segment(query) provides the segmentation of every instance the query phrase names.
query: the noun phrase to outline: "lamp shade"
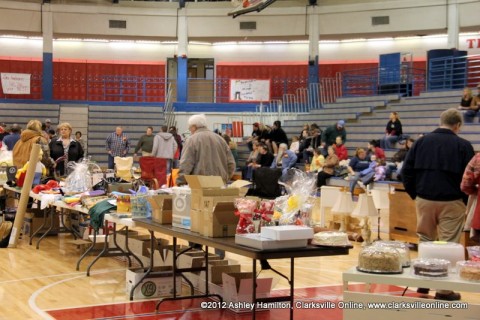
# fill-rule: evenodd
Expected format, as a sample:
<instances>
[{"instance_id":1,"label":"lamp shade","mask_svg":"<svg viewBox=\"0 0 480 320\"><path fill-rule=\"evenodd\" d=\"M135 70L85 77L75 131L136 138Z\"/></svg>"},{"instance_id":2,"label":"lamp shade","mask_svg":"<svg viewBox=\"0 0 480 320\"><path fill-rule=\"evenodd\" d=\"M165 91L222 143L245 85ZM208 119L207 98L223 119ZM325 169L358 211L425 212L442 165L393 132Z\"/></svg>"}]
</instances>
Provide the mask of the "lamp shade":
<instances>
[{"instance_id":1,"label":"lamp shade","mask_svg":"<svg viewBox=\"0 0 480 320\"><path fill-rule=\"evenodd\" d=\"M380 210L381 209L389 209L390 204L389 195L389 191L387 190L378 190L373 189L371 192L373 199L374 204L376 209Z\"/></svg>"},{"instance_id":2,"label":"lamp shade","mask_svg":"<svg viewBox=\"0 0 480 320\"><path fill-rule=\"evenodd\" d=\"M354 208L354 206L350 192L343 192L341 193L340 193L334 205L331 210L331 212L338 214L349 215L352 211Z\"/></svg>"},{"instance_id":3,"label":"lamp shade","mask_svg":"<svg viewBox=\"0 0 480 320\"><path fill-rule=\"evenodd\" d=\"M359 195L359 198L357 204L352 213L352 216L365 217L374 216L378 216L378 212L375 206L373 201L373 197L364 193Z\"/></svg>"}]
</instances>

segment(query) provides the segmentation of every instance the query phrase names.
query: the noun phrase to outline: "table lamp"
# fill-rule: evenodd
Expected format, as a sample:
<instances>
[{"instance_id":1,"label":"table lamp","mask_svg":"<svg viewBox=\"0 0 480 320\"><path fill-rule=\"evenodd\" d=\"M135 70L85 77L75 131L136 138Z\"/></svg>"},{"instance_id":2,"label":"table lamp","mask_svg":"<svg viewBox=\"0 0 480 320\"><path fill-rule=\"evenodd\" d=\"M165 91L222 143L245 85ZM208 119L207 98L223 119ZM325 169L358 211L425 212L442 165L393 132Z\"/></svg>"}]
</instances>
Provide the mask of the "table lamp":
<instances>
[{"instance_id":1,"label":"table lamp","mask_svg":"<svg viewBox=\"0 0 480 320\"><path fill-rule=\"evenodd\" d=\"M389 195L389 191L387 190L377 190L373 189L372 188L371 193L376 210L377 208L378 214L378 222L377 231L378 235L377 236L377 240L381 240L380 235L380 224L381 218L380 211L383 209L389 209L390 205Z\"/></svg>"},{"instance_id":2,"label":"table lamp","mask_svg":"<svg viewBox=\"0 0 480 320\"><path fill-rule=\"evenodd\" d=\"M341 192L338 196L336 201L334 205L331 210L332 213L343 215L339 231L341 232L345 232L346 231L345 224L345 216L350 215L350 214L354 208L352 197L350 192Z\"/></svg>"},{"instance_id":3,"label":"table lamp","mask_svg":"<svg viewBox=\"0 0 480 320\"><path fill-rule=\"evenodd\" d=\"M374 204L372 196L365 193L359 195L359 198L356 206L352 213L352 216L360 217L364 219L364 222L361 233L364 240L363 246L367 246L371 244L371 233L369 217L373 217L378 215L378 212Z\"/></svg>"}]
</instances>

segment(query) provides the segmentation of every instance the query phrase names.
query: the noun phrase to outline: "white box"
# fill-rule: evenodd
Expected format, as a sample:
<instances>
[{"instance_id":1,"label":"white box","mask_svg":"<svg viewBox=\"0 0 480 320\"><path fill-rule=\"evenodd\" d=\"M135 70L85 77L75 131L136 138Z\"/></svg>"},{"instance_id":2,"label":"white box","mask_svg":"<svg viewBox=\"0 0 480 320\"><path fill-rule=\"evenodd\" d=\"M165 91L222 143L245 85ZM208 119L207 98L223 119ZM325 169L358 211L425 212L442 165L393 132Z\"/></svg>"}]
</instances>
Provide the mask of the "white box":
<instances>
[{"instance_id":1,"label":"white box","mask_svg":"<svg viewBox=\"0 0 480 320\"><path fill-rule=\"evenodd\" d=\"M268 238L263 237L259 233L255 234L237 234L235 237L235 243L246 246L262 250L282 249L293 248L301 248L306 247L308 243L308 239L282 240L275 240Z\"/></svg>"},{"instance_id":2,"label":"white box","mask_svg":"<svg viewBox=\"0 0 480 320\"><path fill-rule=\"evenodd\" d=\"M172 226L188 229L190 229L191 223L190 211L191 205L191 189L188 187L172 187L173 194L172 222Z\"/></svg>"},{"instance_id":3,"label":"white box","mask_svg":"<svg viewBox=\"0 0 480 320\"><path fill-rule=\"evenodd\" d=\"M313 228L309 227L301 226L289 225L280 226L261 227L261 236L265 238L276 240L292 240L307 239L311 239L314 237L314 233Z\"/></svg>"},{"instance_id":4,"label":"white box","mask_svg":"<svg viewBox=\"0 0 480 320\"><path fill-rule=\"evenodd\" d=\"M135 289L133 297L136 298L152 298L173 295L173 276L172 272L173 268L170 266L163 266L161 267L154 267L151 274L140 283ZM126 271L126 291L129 295L132 287L143 277L148 268L131 268ZM181 294L181 288L182 278L177 275L176 286L177 293Z\"/></svg>"},{"instance_id":5,"label":"white box","mask_svg":"<svg viewBox=\"0 0 480 320\"><path fill-rule=\"evenodd\" d=\"M252 303L253 284L252 277L252 273L248 272L241 272L237 273L222 273L223 287L223 298L229 307L236 303L241 303L241 305L248 303ZM256 281L257 286L256 289L256 299L269 297L272 285L273 278L257 278ZM251 312L251 309L245 308L237 308L233 307L229 309L235 312Z\"/></svg>"}]
</instances>

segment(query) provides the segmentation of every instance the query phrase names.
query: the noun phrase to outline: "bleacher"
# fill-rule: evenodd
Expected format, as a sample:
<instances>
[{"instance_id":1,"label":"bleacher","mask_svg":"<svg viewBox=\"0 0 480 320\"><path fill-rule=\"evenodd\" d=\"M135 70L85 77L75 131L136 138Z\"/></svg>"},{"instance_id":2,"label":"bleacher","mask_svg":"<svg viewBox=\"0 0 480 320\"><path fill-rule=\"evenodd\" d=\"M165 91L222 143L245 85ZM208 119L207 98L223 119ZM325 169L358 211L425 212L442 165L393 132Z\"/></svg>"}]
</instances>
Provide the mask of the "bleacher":
<instances>
[{"instance_id":1,"label":"bleacher","mask_svg":"<svg viewBox=\"0 0 480 320\"><path fill-rule=\"evenodd\" d=\"M130 139L130 153L133 153L135 147L140 137L144 135L148 126L152 126L155 133L159 132L161 127L165 122L164 112L162 107L143 106L100 106L90 105L88 115L88 126L89 130L88 143L88 153L92 159L102 166L106 166L107 162L107 156L105 146L105 142L108 135L114 132L117 126L123 127L124 131Z\"/></svg>"},{"instance_id":2,"label":"bleacher","mask_svg":"<svg viewBox=\"0 0 480 320\"><path fill-rule=\"evenodd\" d=\"M10 126L10 125L15 123L20 125L24 129L29 121L33 119L37 119L42 122L46 120L46 119L50 119L54 129L59 122L60 110L60 106L57 104L14 104L16 105L8 104L0 104L1 122L3 122Z\"/></svg>"},{"instance_id":3,"label":"bleacher","mask_svg":"<svg viewBox=\"0 0 480 320\"><path fill-rule=\"evenodd\" d=\"M347 139L346 145L349 152L349 157L353 156L356 148L361 147L366 148L369 141L373 139L379 139L385 135L385 127L389 119L389 114L393 111L398 112L402 123L404 133L415 139L421 134L431 132L439 126L439 119L441 112L449 108L457 108L462 94L460 90L450 91L423 93L417 97L400 97L396 95L369 97L344 97L337 99L336 103L325 104L323 109L312 110L307 114L298 115L296 120L285 120L282 125L289 138L300 133L304 124L317 123L323 131L328 126L334 125L338 120L342 119L346 121ZM480 123L476 122L471 124L466 124L461 128L460 136L470 141L476 151L480 151ZM247 159L249 152L245 145L239 144L239 151L240 159ZM385 150L387 159L392 157L398 148ZM338 180L337 184L342 185L349 184Z\"/></svg>"},{"instance_id":4,"label":"bleacher","mask_svg":"<svg viewBox=\"0 0 480 320\"><path fill-rule=\"evenodd\" d=\"M323 129L336 123L337 120L342 119L346 121L347 139L346 145L351 157L357 147L366 147L368 142L373 139L379 139L384 136L386 124L392 111L398 112L402 123L404 134L417 139L419 134L428 133L438 127L440 113L449 108L458 106L462 91L448 91L446 92L425 93L418 97L395 98L395 96L388 96L387 99L383 98L384 104L380 103L383 96L379 96L377 100L368 100L374 97L354 97L338 99L336 103L328 104L325 109L312 111L307 115L299 115L297 120L285 120L283 127L289 137L300 134L302 124L315 122ZM460 136L471 142L475 150L480 150L480 140L478 136L480 125L476 123L463 125ZM386 150L387 157L391 157L396 150ZM373 101L378 103L373 105Z\"/></svg>"}]
</instances>

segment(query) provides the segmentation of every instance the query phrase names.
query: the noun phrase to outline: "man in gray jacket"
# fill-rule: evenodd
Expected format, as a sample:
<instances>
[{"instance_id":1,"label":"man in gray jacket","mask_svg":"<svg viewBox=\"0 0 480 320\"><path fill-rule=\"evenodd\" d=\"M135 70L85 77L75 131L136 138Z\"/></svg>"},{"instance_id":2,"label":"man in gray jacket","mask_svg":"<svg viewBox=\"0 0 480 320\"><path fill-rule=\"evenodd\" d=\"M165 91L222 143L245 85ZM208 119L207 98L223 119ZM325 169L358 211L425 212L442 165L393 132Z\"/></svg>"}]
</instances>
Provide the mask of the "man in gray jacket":
<instances>
[{"instance_id":1,"label":"man in gray jacket","mask_svg":"<svg viewBox=\"0 0 480 320\"><path fill-rule=\"evenodd\" d=\"M168 128L167 126L162 126L160 132L156 134L153 141L152 156L159 158L163 158L168 159L167 164L167 175L171 172L172 163L177 147L178 147L174 137L171 133L167 132Z\"/></svg>"},{"instance_id":2,"label":"man in gray jacket","mask_svg":"<svg viewBox=\"0 0 480 320\"><path fill-rule=\"evenodd\" d=\"M205 115L201 114L191 116L188 121L189 128L191 135L185 142L182 152L178 176L176 181L177 185L182 185L186 184L185 175L196 175L221 176L225 184L232 176L235 169L235 162L229 147L225 141L220 135L216 134L207 128L207 121Z\"/></svg>"}]
</instances>

